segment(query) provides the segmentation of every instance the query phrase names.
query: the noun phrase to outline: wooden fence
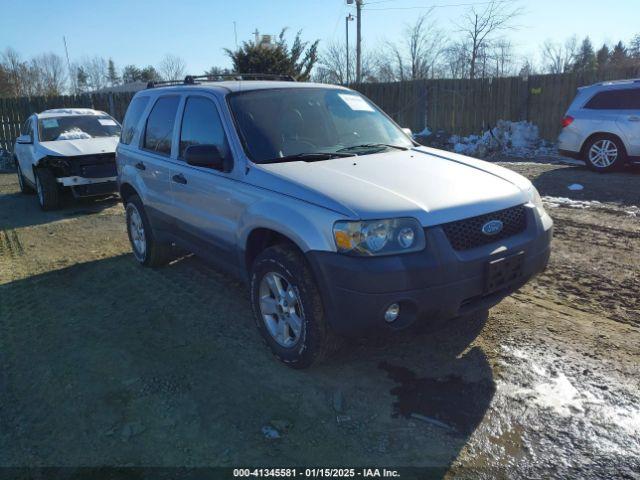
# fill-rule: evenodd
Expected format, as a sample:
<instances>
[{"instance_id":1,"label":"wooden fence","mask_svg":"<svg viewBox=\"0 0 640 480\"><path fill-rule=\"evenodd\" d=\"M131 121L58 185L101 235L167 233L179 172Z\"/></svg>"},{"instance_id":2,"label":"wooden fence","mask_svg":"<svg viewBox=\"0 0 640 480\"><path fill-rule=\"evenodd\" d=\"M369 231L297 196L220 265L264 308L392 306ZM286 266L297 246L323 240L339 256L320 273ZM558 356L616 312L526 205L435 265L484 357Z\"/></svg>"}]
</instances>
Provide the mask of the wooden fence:
<instances>
[{"instance_id":1,"label":"wooden fence","mask_svg":"<svg viewBox=\"0 0 640 480\"><path fill-rule=\"evenodd\" d=\"M20 129L25 120L33 113L49 109L66 107L71 108L91 108L107 112L119 121L123 118L133 93L115 93L113 94L92 94L46 97L0 98L0 148L8 151L12 150L15 138L19 135Z\"/></svg>"},{"instance_id":2,"label":"wooden fence","mask_svg":"<svg viewBox=\"0 0 640 480\"><path fill-rule=\"evenodd\" d=\"M483 132L489 125L494 126L498 120L527 120L537 125L543 138L554 141L559 133L561 120L574 97L578 87L606 80L640 77L640 67L624 69L612 69L586 74L533 75L526 77L512 77L485 79L445 79L423 80L388 83L365 83L350 86L371 99L397 121L401 126L410 128L417 133L427 126L433 131L442 129L452 134L465 135Z\"/></svg>"},{"instance_id":3,"label":"wooden fence","mask_svg":"<svg viewBox=\"0 0 640 480\"><path fill-rule=\"evenodd\" d=\"M464 135L481 132L499 120L526 120L538 125L542 138L554 141L559 133L561 119L574 97L578 87L606 80L640 77L640 67L625 69L612 69L586 74L533 75L526 77L512 77L485 79L445 79L423 80L387 83L365 83L351 86L371 99L403 126L419 133L426 125L433 131L441 129L453 134ZM86 107L106 111L121 122L133 93L113 93L47 97L0 98L0 148L10 151L24 121L30 114L51 108L70 107Z\"/></svg>"}]
</instances>

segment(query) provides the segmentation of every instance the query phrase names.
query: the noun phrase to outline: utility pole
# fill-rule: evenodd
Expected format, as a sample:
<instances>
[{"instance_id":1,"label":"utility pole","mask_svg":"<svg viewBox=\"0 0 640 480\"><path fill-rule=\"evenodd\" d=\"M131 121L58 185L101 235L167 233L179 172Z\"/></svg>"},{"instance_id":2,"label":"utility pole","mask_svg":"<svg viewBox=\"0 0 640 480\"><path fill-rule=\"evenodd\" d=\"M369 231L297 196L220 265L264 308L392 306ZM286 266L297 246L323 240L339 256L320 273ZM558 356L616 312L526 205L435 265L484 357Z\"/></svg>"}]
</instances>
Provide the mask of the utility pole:
<instances>
[{"instance_id":1,"label":"utility pole","mask_svg":"<svg viewBox=\"0 0 640 480\"><path fill-rule=\"evenodd\" d=\"M236 21L233 21L234 33L235 47L237 51L238 48L237 34Z\"/></svg>"},{"instance_id":2,"label":"utility pole","mask_svg":"<svg viewBox=\"0 0 640 480\"><path fill-rule=\"evenodd\" d=\"M74 77L69 57L67 45L66 36L63 36L63 40L65 52L67 63L70 80L72 86L74 85L78 78L74 78ZM78 93L74 91L73 93Z\"/></svg>"},{"instance_id":3,"label":"utility pole","mask_svg":"<svg viewBox=\"0 0 640 480\"><path fill-rule=\"evenodd\" d=\"M361 12L363 0L355 0L356 4L357 28L356 51L356 83L361 83Z\"/></svg>"},{"instance_id":4,"label":"utility pole","mask_svg":"<svg viewBox=\"0 0 640 480\"><path fill-rule=\"evenodd\" d=\"M349 56L350 58L349 51L349 21L352 21L354 18L352 14L350 14L345 17L346 40L346 84L348 87L350 81L349 76L350 75L349 70L350 65L349 64Z\"/></svg>"}]
</instances>

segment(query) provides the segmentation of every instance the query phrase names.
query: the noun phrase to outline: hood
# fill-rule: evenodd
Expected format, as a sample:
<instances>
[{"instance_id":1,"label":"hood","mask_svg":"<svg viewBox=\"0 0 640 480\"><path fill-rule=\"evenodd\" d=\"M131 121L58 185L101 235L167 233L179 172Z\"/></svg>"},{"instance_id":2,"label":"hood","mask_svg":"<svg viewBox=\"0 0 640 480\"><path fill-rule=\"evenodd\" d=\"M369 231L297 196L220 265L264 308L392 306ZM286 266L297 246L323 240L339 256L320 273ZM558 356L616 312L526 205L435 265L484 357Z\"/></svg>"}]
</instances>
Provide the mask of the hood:
<instances>
[{"instance_id":1,"label":"hood","mask_svg":"<svg viewBox=\"0 0 640 480\"><path fill-rule=\"evenodd\" d=\"M260 165L256 167L271 178L254 178L265 187L325 207L354 218L369 219L405 216L417 218L425 227L491 212L528 202L531 183L525 178L504 168L471 158L435 149L417 148L407 151L382 153L312 162L290 162Z\"/></svg>"},{"instance_id":2,"label":"hood","mask_svg":"<svg viewBox=\"0 0 640 480\"><path fill-rule=\"evenodd\" d=\"M39 149L42 156L50 155L63 156L74 156L107 153L114 153L120 137L113 137L101 137L86 139L74 139L43 142L39 144Z\"/></svg>"}]
</instances>

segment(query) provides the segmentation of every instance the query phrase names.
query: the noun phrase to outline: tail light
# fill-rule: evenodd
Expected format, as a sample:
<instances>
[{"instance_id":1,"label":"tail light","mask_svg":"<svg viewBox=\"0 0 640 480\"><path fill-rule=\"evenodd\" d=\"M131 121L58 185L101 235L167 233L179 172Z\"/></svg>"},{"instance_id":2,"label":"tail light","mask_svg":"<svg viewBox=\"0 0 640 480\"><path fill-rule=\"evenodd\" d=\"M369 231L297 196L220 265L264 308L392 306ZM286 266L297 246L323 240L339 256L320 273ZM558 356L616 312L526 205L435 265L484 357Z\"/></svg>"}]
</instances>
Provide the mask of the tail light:
<instances>
[{"instance_id":1,"label":"tail light","mask_svg":"<svg viewBox=\"0 0 640 480\"><path fill-rule=\"evenodd\" d=\"M562 128L566 128L568 126L574 121L574 117L567 115L562 120Z\"/></svg>"}]
</instances>

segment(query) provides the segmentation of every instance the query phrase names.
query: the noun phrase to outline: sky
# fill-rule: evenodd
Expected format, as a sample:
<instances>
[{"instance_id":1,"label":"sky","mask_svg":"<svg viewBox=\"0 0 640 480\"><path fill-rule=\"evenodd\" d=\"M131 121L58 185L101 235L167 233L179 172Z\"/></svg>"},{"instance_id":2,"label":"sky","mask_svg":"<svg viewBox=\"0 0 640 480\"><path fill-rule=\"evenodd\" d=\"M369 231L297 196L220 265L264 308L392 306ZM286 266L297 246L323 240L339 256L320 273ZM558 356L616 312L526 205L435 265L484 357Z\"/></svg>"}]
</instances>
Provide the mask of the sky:
<instances>
[{"instance_id":1,"label":"sky","mask_svg":"<svg viewBox=\"0 0 640 480\"><path fill-rule=\"evenodd\" d=\"M17 9L15 0L0 0L0 51L11 45L25 58L49 51L64 55L63 35L66 39L71 61L96 55L113 58L119 68L128 64L157 65L164 54L175 54L185 59L188 73L198 74L212 66L229 67L231 63L222 49L235 47L234 21L239 44L253 38L252 32L257 29L262 34L278 34L282 27L289 27L290 38L300 29L304 40L321 39L320 49L332 41L343 42L345 34L345 16L356 9L346 4L346 0L152 0L112 0L108 1L80 0L32 0L21 2ZM518 55L537 60L541 44L547 39L562 41L574 34L581 38L588 34L597 48L604 42L627 41L640 30L640 0L609 0L604 9L602 0L520 0L514 3L523 7L524 12L517 20L518 29L502 34L512 42ZM437 6L431 14L437 25L451 38L457 37L455 22L473 3L482 5L486 0L366 0L362 18L363 48L373 50L380 48L385 40L400 41L405 27L432 6ZM350 42L355 38L355 22L350 22Z\"/></svg>"}]
</instances>

